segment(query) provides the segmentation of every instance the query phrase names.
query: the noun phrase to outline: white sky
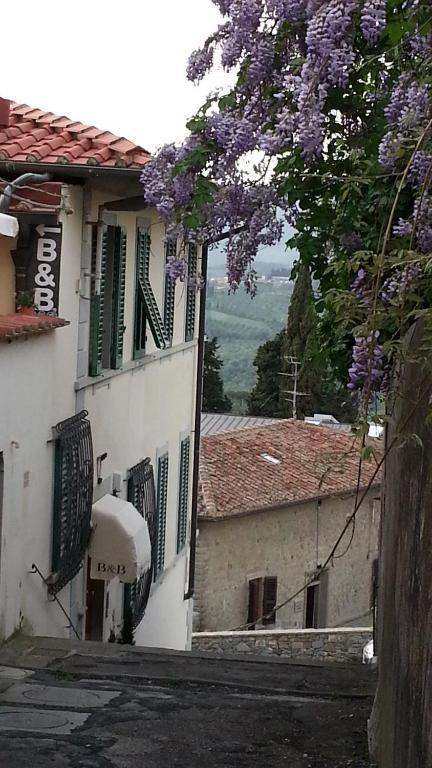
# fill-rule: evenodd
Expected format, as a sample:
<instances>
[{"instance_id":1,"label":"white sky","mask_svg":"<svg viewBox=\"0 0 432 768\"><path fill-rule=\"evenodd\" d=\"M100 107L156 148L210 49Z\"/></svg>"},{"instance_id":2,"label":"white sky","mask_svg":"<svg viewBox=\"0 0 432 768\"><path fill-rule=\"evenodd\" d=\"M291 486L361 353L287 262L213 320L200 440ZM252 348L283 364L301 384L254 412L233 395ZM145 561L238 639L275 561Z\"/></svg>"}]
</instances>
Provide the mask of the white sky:
<instances>
[{"instance_id":1,"label":"white sky","mask_svg":"<svg viewBox=\"0 0 432 768\"><path fill-rule=\"evenodd\" d=\"M221 18L211 0L74 0L70 3L63 0L23 0L2 5L2 83L1 96L81 121L126 137L152 151L163 143L182 139L185 134L185 122L197 109L211 90L227 82L227 76L223 72L214 73L197 87L186 80L185 67L190 52L201 45L206 37L215 30Z\"/></svg>"}]
</instances>

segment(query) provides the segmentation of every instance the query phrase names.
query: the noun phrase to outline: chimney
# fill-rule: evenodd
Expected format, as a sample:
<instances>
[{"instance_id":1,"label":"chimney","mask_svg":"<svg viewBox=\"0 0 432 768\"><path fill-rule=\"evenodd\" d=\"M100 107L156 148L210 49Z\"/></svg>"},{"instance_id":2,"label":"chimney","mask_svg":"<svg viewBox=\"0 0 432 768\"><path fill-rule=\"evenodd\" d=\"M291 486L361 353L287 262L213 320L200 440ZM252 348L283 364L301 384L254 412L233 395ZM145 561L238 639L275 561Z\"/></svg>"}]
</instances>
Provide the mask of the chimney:
<instances>
[{"instance_id":1,"label":"chimney","mask_svg":"<svg viewBox=\"0 0 432 768\"><path fill-rule=\"evenodd\" d=\"M10 100L0 98L0 127L8 127L10 124Z\"/></svg>"}]
</instances>

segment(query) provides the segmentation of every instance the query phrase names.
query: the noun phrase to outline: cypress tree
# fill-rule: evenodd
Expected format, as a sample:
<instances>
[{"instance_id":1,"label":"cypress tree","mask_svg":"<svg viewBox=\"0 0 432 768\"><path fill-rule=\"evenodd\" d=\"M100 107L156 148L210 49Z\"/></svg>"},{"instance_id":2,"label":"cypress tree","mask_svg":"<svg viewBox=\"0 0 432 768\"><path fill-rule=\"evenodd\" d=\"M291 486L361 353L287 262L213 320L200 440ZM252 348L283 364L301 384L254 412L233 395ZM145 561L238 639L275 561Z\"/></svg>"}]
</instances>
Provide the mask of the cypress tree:
<instances>
[{"instance_id":1,"label":"cypress tree","mask_svg":"<svg viewBox=\"0 0 432 768\"><path fill-rule=\"evenodd\" d=\"M205 342L204 366L203 377L203 403L202 408L204 412L213 413L226 413L231 411L232 405L231 401L224 391L223 382L220 371L223 366L223 362L218 354L219 346L217 342L217 336Z\"/></svg>"}]
</instances>

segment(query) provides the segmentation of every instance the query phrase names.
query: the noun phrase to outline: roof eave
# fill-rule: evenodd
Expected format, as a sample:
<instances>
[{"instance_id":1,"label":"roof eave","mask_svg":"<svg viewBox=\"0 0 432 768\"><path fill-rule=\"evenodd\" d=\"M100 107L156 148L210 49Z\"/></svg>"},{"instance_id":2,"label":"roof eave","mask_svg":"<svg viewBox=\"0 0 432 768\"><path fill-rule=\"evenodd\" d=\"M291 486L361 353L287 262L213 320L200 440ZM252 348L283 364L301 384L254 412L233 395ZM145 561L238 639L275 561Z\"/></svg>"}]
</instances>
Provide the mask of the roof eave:
<instances>
[{"instance_id":1,"label":"roof eave","mask_svg":"<svg viewBox=\"0 0 432 768\"><path fill-rule=\"evenodd\" d=\"M210 522L219 522L243 517L255 514L275 511L291 507L319 501L333 497L353 496L358 489L354 488L346 489L340 491L317 495L306 498L289 501L279 502L269 505L256 507L252 509L230 513L223 515L210 516L201 514L198 515L199 520ZM367 485L359 487L360 492L376 490L381 488L381 482L372 484L369 488Z\"/></svg>"},{"instance_id":2,"label":"roof eave","mask_svg":"<svg viewBox=\"0 0 432 768\"><path fill-rule=\"evenodd\" d=\"M93 165L80 165L64 163L40 163L23 161L5 160L0 160L0 169L8 173L32 172L39 173L46 172L50 173L53 177L69 178L93 178L104 177L129 179L139 181L142 170L141 168L119 167L109 167Z\"/></svg>"}]
</instances>

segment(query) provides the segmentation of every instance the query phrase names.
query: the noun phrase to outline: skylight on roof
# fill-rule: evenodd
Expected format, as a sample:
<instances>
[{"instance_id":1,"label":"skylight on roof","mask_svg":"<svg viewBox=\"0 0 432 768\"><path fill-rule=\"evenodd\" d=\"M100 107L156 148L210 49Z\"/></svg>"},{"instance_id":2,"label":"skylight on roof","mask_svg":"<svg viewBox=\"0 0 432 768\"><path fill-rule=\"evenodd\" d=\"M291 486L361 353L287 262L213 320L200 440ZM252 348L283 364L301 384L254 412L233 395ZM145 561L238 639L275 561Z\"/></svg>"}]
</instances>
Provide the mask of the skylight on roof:
<instances>
[{"instance_id":1,"label":"skylight on roof","mask_svg":"<svg viewBox=\"0 0 432 768\"><path fill-rule=\"evenodd\" d=\"M281 463L281 459L278 458L269 453L265 452L264 452L260 454L261 458L274 465L278 465Z\"/></svg>"}]
</instances>

